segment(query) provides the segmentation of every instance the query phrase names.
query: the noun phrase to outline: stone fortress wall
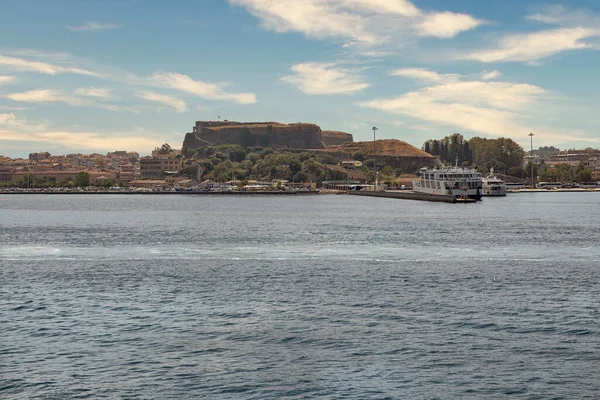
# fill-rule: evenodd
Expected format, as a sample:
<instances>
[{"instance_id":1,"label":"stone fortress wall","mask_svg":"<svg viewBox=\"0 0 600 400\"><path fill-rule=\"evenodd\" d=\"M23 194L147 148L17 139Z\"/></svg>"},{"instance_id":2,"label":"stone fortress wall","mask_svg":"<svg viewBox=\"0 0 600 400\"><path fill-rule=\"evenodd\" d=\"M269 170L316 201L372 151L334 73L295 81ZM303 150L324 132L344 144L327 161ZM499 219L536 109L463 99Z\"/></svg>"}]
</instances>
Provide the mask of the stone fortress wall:
<instances>
[{"instance_id":1,"label":"stone fortress wall","mask_svg":"<svg viewBox=\"0 0 600 400\"><path fill-rule=\"evenodd\" d=\"M352 135L344 132L328 131L323 132L318 125L310 123L300 123L284 124L276 122L248 122L226 121L197 121L192 132L187 133L184 140L183 147L192 149L212 145L237 144L245 148L251 146L272 147L278 149L321 149L331 145L338 145L352 140Z\"/></svg>"}]
</instances>

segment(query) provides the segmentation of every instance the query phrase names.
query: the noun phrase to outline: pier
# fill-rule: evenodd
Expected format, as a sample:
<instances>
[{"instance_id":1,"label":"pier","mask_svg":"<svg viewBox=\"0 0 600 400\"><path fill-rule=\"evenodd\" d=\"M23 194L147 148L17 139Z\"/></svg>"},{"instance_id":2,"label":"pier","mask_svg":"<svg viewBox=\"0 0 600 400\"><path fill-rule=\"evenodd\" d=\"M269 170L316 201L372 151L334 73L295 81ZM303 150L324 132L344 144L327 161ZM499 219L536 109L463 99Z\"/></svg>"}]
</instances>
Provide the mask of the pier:
<instances>
[{"instance_id":1,"label":"pier","mask_svg":"<svg viewBox=\"0 0 600 400\"><path fill-rule=\"evenodd\" d=\"M348 191L350 195L364 196L410 200L415 200L435 202L456 203L460 202L455 196L447 195L438 195L423 193L418 193L411 191L385 191L387 192L379 191Z\"/></svg>"}]
</instances>

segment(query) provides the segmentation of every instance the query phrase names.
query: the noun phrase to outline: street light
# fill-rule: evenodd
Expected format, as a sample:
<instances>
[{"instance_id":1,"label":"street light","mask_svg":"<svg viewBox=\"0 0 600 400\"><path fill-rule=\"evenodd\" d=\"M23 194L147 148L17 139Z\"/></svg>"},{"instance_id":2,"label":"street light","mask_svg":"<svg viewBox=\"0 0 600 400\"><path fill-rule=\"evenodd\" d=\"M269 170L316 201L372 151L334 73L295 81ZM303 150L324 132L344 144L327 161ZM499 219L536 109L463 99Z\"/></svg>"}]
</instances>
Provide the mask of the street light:
<instances>
[{"instance_id":1,"label":"street light","mask_svg":"<svg viewBox=\"0 0 600 400\"><path fill-rule=\"evenodd\" d=\"M377 127L373 126L372 131L373 129L373 138L374 136L373 143L373 151L374 157L373 161L374 177L374 192L377 188L377 180L376 161L376 132L378 129Z\"/></svg>"},{"instance_id":2,"label":"street light","mask_svg":"<svg viewBox=\"0 0 600 400\"><path fill-rule=\"evenodd\" d=\"M535 187L533 172L533 146L532 142L534 134L532 133L529 134L531 142L530 158L530 162L531 178L532 188L536 188Z\"/></svg>"}]
</instances>

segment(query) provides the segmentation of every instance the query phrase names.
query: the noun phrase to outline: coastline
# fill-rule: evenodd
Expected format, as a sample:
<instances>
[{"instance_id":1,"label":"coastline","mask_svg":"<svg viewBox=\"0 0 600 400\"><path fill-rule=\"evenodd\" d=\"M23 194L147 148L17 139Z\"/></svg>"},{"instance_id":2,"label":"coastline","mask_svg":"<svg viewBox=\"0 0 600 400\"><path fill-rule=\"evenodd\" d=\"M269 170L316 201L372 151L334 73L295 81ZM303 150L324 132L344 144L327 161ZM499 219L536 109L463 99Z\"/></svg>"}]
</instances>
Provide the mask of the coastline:
<instances>
[{"instance_id":1,"label":"coastline","mask_svg":"<svg viewBox=\"0 0 600 400\"><path fill-rule=\"evenodd\" d=\"M264 195L268 195L272 196L277 195L283 195L287 196L292 195L312 195L321 194L317 191L299 191L295 192L291 191L287 192L283 191L250 191L244 192L230 191L216 192L206 191L207 192L199 191L180 192L176 191L0 191L0 195L218 195L249 196Z\"/></svg>"}]
</instances>

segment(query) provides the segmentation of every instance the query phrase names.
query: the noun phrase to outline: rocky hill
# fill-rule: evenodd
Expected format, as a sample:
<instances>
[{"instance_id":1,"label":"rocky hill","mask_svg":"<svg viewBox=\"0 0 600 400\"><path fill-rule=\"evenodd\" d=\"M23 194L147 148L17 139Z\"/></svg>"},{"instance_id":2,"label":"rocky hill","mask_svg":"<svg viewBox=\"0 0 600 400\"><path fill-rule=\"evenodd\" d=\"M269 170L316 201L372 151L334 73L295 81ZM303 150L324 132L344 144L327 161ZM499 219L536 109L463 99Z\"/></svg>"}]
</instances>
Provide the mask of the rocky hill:
<instances>
[{"instance_id":1,"label":"rocky hill","mask_svg":"<svg viewBox=\"0 0 600 400\"><path fill-rule=\"evenodd\" d=\"M334 146L319 151L331 154L338 159L346 159L351 158L357 153L361 153L366 159L371 159L375 156L379 165L389 165L395 168L400 168L406 171L415 171L423 167L435 167L437 159L431 155L403 141L395 139L386 139L375 141L375 149L372 141L347 143L339 146Z\"/></svg>"},{"instance_id":2,"label":"rocky hill","mask_svg":"<svg viewBox=\"0 0 600 400\"><path fill-rule=\"evenodd\" d=\"M348 142L353 142L353 135L345 132L335 131L322 131L322 139L323 143L327 146L341 145Z\"/></svg>"},{"instance_id":3,"label":"rocky hill","mask_svg":"<svg viewBox=\"0 0 600 400\"><path fill-rule=\"evenodd\" d=\"M322 132L318 125L310 123L302 123L284 124L276 122L248 122L226 121L197 121L192 132L186 134L183 145L187 149L195 149L200 147L212 145L237 144L245 148L252 146L271 147L277 149L323 149L329 144L340 144L352 140L352 135L342 132Z\"/></svg>"},{"instance_id":4,"label":"rocky hill","mask_svg":"<svg viewBox=\"0 0 600 400\"><path fill-rule=\"evenodd\" d=\"M421 157L431 159L435 158L433 156L403 141L395 139L385 139L375 141L375 153L374 152L373 141L357 142L349 143L333 148L327 150L330 151L342 151L348 153L362 152L366 157L372 157L374 153L376 156L409 157Z\"/></svg>"}]
</instances>

